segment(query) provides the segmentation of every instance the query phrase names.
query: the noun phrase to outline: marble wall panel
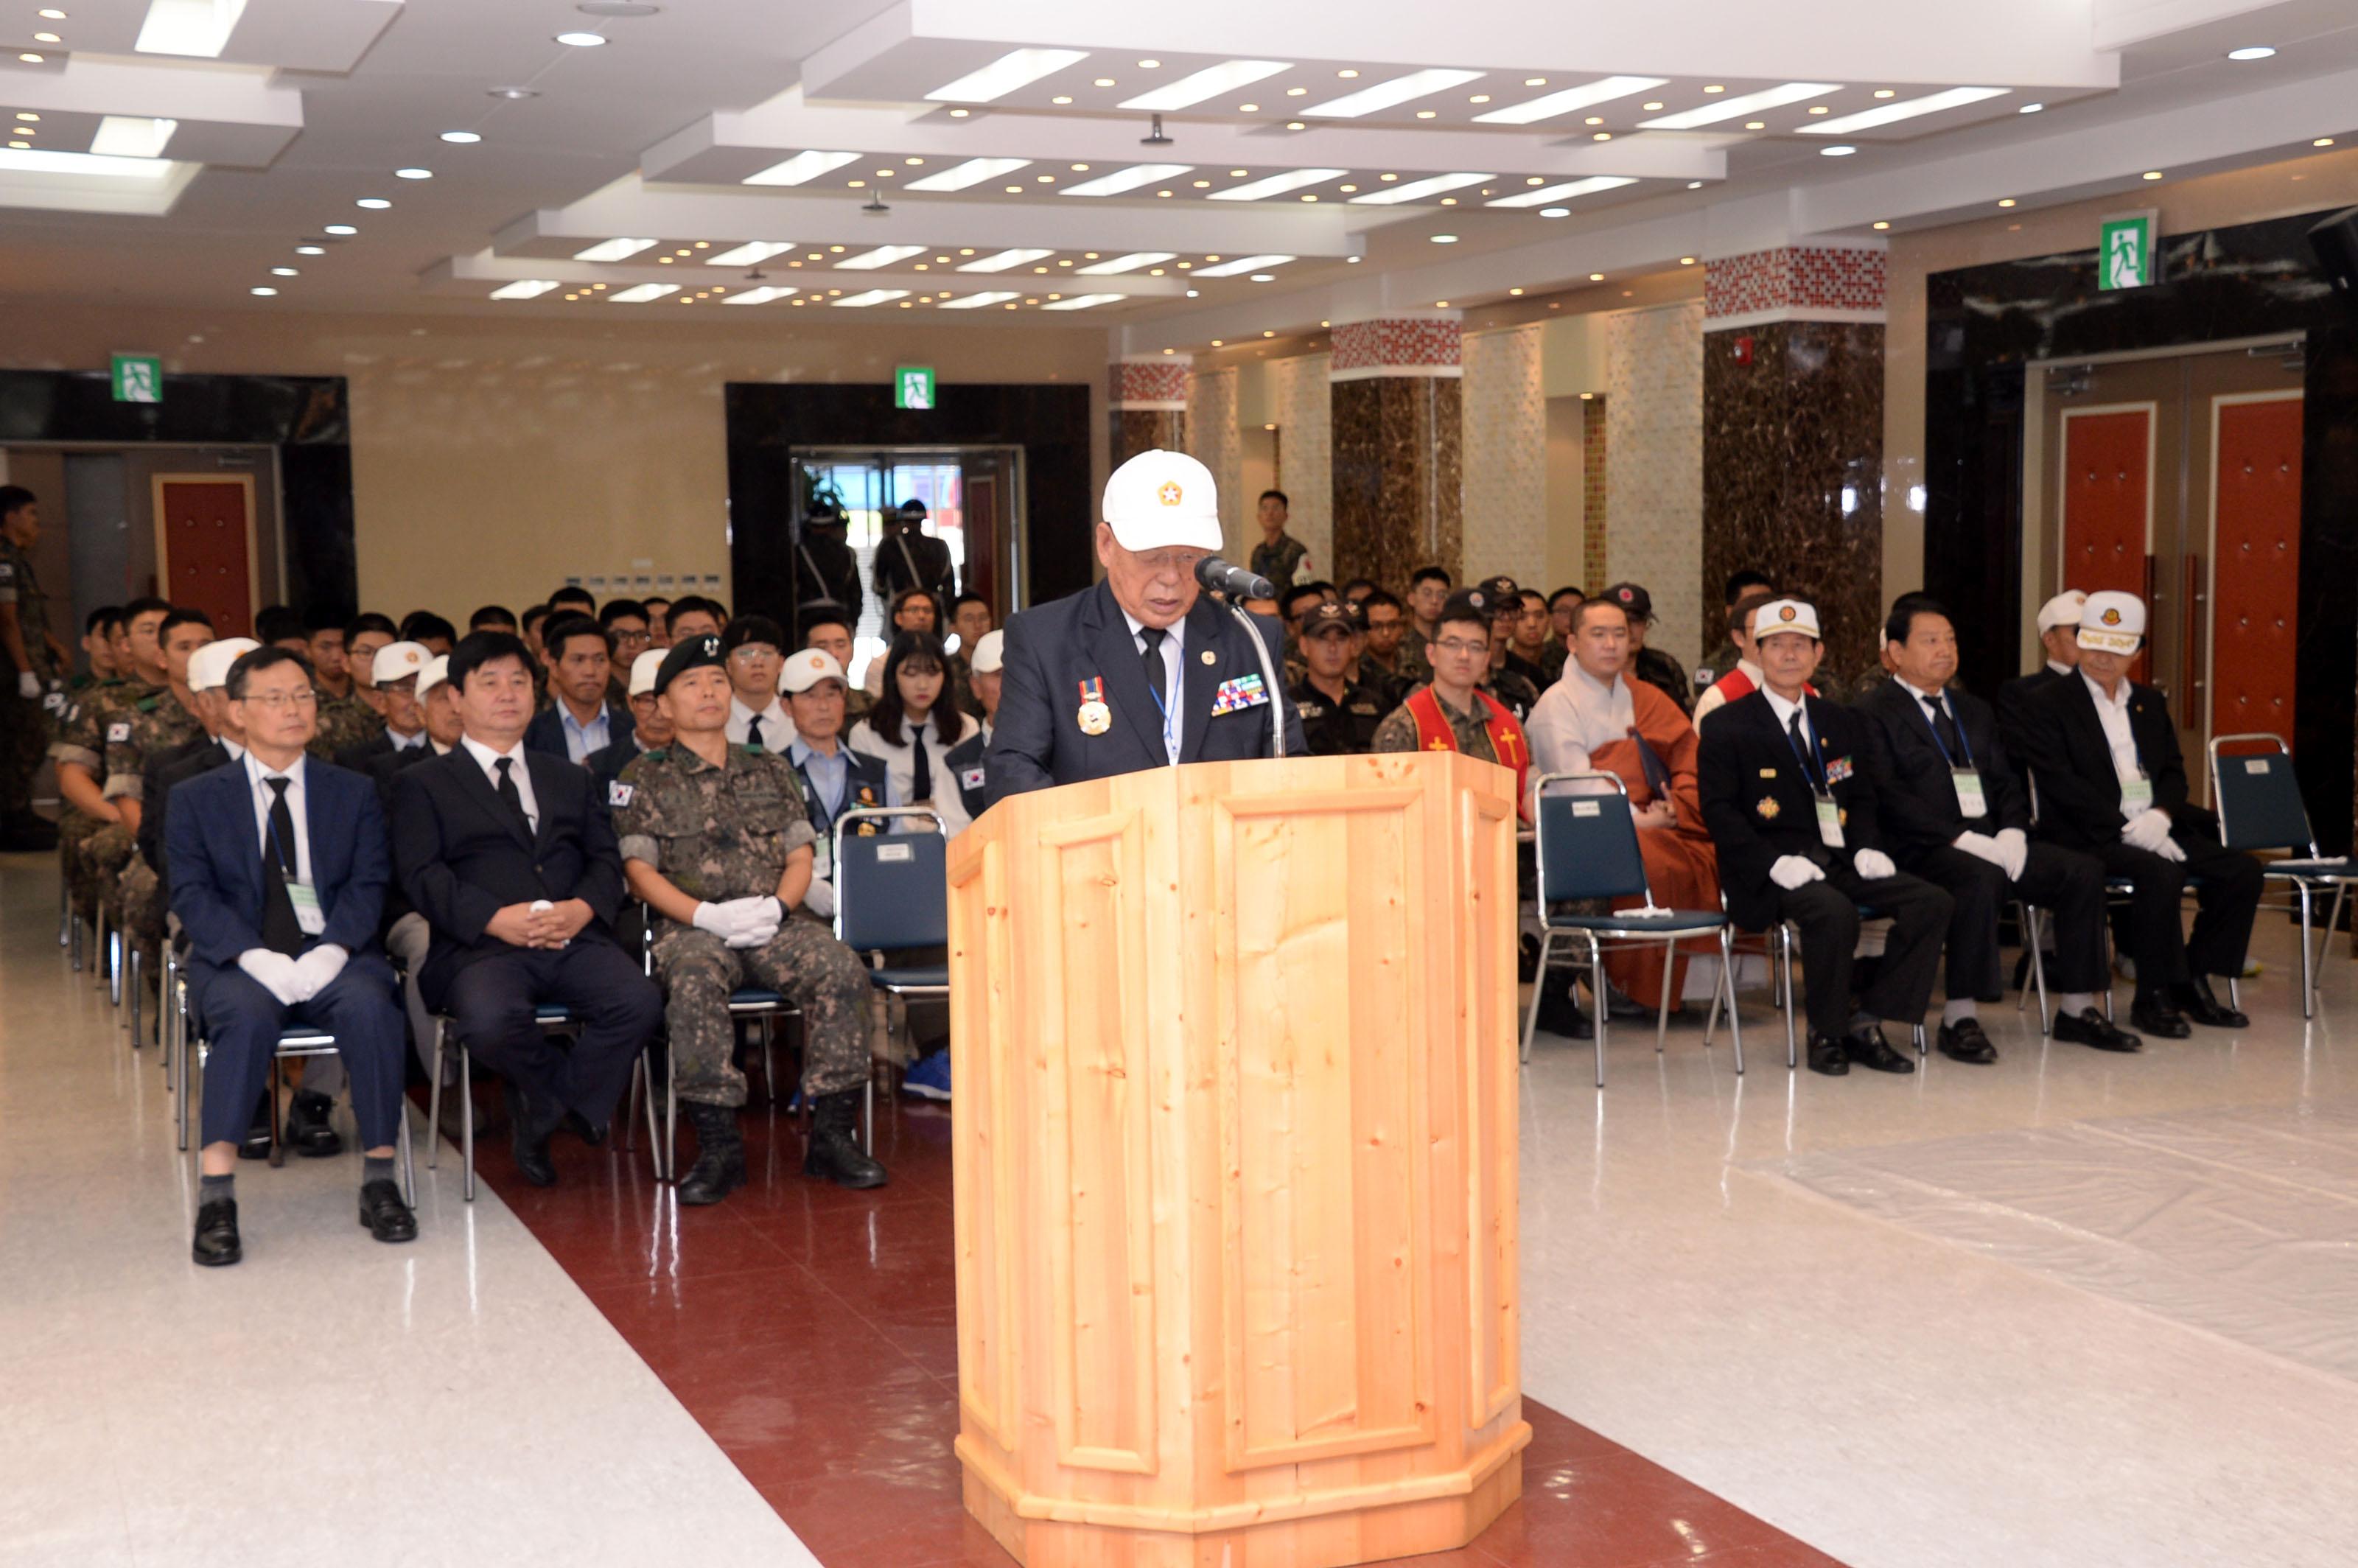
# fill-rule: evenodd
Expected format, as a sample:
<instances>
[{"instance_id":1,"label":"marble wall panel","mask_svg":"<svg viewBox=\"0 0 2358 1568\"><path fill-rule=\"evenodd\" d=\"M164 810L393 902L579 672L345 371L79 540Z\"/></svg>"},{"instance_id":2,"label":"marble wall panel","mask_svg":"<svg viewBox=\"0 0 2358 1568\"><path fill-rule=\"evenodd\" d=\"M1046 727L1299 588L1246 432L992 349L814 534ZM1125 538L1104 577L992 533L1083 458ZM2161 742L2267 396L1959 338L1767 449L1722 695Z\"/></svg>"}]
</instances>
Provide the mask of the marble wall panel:
<instances>
[{"instance_id":1,"label":"marble wall panel","mask_svg":"<svg viewBox=\"0 0 2358 1568\"><path fill-rule=\"evenodd\" d=\"M1211 470L1217 489L1225 554L1232 561L1246 558L1238 552L1249 549L1247 535L1259 536L1250 521L1250 506L1239 500L1241 460L1237 418L1237 372L1231 368L1194 373L1190 377L1184 435L1187 451Z\"/></svg>"},{"instance_id":2,"label":"marble wall panel","mask_svg":"<svg viewBox=\"0 0 2358 1568\"><path fill-rule=\"evenodd\" d=\"M1328 379L1331 355L1320 353L1271 362L1266 367L1269 411L1279 427L1276 487L1288 492L1290 533L1304 544L1314 565L1323 576L1333 560L1333 492L1331 438L1332 408Z\"/></svg>"},{"instance_id":3,"label":"marble wall panel","mask_svg":"<svg viewBox=\"0 0 2358 1568\"><path fill-rule=\"evenodd\" d=\"M1462 398L1459 380L1435 377L1375 377L1335 384L1332 388L1333 575L1336 580L1364 575L1400 591L1416 567L1435 563L1462 579Z\"/></svg>"},{"instance_id":4,"label":"marble wall panel","mask_svg":"<svg viewBox=\"0 0 2358 1568\"><path fill-rule=\"evenodd\" d=\"M1109 466L1116 467L1141 452L1152 449L1186 450L1186 418L1184 410L1116 409L1109 412Z\"/></svg>"},{"instance_id":5,"label":"marble wall panel","mask_svg":"<svg viewBox=\"0 0 2358 1568\"><path fill-rule=\"evenodd\" d=\"M1613 579L1639 582L1650 589L1659 623L1649 640L1691 665L1705 652L1700 581L1704 507L1703 301L1694 299L1662 308L1617 313L1607 321L1606 555Z\"/></svg>"},{"instance_id":6,"label":"marble wall panel","mask_svg":"<svg viewBox=\"0 0 2358 1568\"><path fill-rule=\"evenodd\" d=\"M1541 324L1470 335L1463 340L1464 488L1463 554L1470 572L1483 576L1503 572L1544 592L1548 550L1548 517L1545 460L1547 413L1541 373Z\"/></svg>"},{"instance_id":7,"label":"marble wall panel","mask_svg":"<svg viewBox=\"0 0 2358 1568\"><path fill-rule=\"evenodd\" d=\"M1611 580L1608 576L1607 399L1599 396L1583 401L1583 531L1581 585L1587 592L1600 591Z\"/></svg>"}]
</instances>

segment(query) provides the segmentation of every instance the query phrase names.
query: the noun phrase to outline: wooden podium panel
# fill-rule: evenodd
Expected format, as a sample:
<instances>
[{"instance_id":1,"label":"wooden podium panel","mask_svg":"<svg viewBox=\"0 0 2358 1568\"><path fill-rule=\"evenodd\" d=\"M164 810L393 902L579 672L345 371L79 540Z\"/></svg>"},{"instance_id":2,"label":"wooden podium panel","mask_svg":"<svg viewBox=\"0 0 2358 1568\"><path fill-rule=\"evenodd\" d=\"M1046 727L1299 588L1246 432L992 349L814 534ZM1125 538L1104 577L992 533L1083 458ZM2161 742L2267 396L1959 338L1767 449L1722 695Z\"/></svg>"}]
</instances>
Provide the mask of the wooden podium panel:
<instances>
[{"instance_id":1,"label":"wooden podium panel","mask_svg":"<svg viewBox=\"0 0 2358 1568\"><path fill-rule=\"evenodd\" d=\"M954 1122L962 1458L968 1507L1027 1564L1325 1568L1463 1545L1519 1494L1520 1447L1515 1209L1514 807L1508 772L1448 753L1192 765L1039 792L1001 802L951 846Z\"/></svg>"}]
</instances>

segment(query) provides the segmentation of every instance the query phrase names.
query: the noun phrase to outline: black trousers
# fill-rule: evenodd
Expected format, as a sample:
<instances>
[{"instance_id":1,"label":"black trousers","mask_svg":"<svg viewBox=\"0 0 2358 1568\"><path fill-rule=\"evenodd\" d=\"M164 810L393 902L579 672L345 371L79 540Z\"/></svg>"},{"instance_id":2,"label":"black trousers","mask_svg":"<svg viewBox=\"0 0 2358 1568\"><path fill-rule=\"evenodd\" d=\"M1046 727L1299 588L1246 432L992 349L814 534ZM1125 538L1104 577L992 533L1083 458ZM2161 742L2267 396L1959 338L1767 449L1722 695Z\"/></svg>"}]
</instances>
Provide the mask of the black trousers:
<instances>
[{"instance_id":1,"label":"black trousers","mask_svg":"<svg viewBox=\"0 0 2358 1568\"><path fill-rule=\"evenodd\" d=\"M663 995L622 949L603 940L576 941L562 949L514 948L476 960L453 977L445 1000L458 1034L471 1053L525 1092L537 1121L551 1126L568 1108L596 1124L607 1121L628 1080L633 1062L662 1022ZM580 1028L569 1049L541 1031L534 1011L544 1004L571 1008Z\"/></svg>"},{"instance_id":2,"label":"black trousers","mask_svg":"<svg viewBox=\"0 0 2358 1568\"><path fill-rule=\"evenodd\" d=\"M2260 863L2243 852L2226 849L2214 840L2172 835L2186 857L2181 864L2122 842L2105 846L2095 854L2109 876L2126 877L2133 882L2127 915L2127 946L2136 964L2138 993L2155 995L2196 975L2238 978L2244 968L2253 921L2265 887ZM2181 898L2189 878L2202 879L2191 936L2185 935L2181 921Z\"/></svg>"},{"instance_id":3,"label":"black trousers","mask_svg":"<svg viewBox=\"0 0 2358 1568\"><path fill-rule=\"evenodd\" d=\"M1794 890L1776 889L1779 915L1798 926L1803 968L1803 997L1812 1033L1838 1039L1850 1031L1854 964L1863 903L1894 923L1873 979L1859 999L1859 1007L1873 1017L1914 1027L1923 1021L1954 904L1949 893L1909 874L1867 881L1845 864L1825 869L1824 878Z\"/></svg>"},{"instance_id":4,"label":"black trousers","mask_svg":"<svg viewBox=\"0 0 2358 1568\"><path fill-rule=\"evenodd\" d=\"M2007 902L2022 898L2052 914L2057 950L2047 977L2051 989L2091 994L2108 989L2103 938L2105 870L2094 858L2052 846L2030 844L2024 873L2018 882L2009 882L2001 868L1951 845L1911 856L1905 870L1950 893L1955 903L1947 932L1947 998L1996 1003L2004 998L1997 918Z\"/></svg>"},{"instance_id":5,"label":"black trousers","mask_svg":"<svg viewBox=\"0 0 2358 1568\"><path fill-rule=\"evenodd\" d=\"M287 1006L242 969L195 967L190 977L208 1044L201 1103L202 1141L207 1144L240 1140L252 1121L282 1029L300 1023L332 1033L348 1071L352 1105L363 1149L393 1145L398 1137L403 1081L403 1022L394 975L384 957L373 952L354 952L334 980L309 1000Z\"/></svg>"}]
</instances>

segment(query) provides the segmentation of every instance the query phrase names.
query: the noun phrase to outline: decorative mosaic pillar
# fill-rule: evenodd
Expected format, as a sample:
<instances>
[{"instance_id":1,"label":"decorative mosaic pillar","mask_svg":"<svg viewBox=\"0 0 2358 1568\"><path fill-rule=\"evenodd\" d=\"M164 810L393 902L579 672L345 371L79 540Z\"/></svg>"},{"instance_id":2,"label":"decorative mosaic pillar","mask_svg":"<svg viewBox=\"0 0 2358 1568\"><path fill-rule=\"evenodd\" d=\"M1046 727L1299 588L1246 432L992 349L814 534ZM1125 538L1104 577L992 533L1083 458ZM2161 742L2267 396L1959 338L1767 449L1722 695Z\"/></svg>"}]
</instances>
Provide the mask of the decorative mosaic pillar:
<instances>
[{"instance_id":1,"label":"decorative mosaic pillar","mask_svg":"<svg viewBox=\"0 0 2358 1568\"><path fill-rule=\"evenodd\" d=\"M1710 260L1705 270L1703 602L1717 606L1726 575L1752 567L1817 604L1825 633L1827 668L1844 682L1875 665L1881 621L1885 255L1882 250L1795 246Z\"/></svg>"},{"instance_id":2,"label":"decorative mosaic pillar","mask_svg":"<svg viewBox=\"0 0 2358 1568\"><path fill-rule=\"evenodd\" d=\"M1189 355L1157 355L1126 358L1109 366L1109 465L1116 467L1140 452L1152 449L1184 450L1186 443L1186 415L1191 362Z\"/></svg>"},{"instance_id":3,"label":"decorative mosaic pillar","mask_svg":"<svg viewBox=\"0 0 2358 1568\"><path fill-rule=\"evenodd\" d=\"M1330 382L1333 557L1329 574L1336 582L1363 575L1401 593L1415 568L1434 563L1461 577L1461 328L1455 312L1435 316L1337 322L1333 329Z\"/></svg>"}]
</instances>

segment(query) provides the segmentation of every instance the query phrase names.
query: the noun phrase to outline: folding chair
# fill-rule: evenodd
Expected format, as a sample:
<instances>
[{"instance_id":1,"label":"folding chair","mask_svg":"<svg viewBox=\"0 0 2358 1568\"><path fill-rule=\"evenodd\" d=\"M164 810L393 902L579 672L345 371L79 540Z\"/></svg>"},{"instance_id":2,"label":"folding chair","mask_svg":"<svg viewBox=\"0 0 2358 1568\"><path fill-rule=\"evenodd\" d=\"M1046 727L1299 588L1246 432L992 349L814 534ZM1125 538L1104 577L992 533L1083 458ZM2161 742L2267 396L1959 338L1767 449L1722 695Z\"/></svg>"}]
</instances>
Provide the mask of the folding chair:
<instances>
[{"instance_id":1,"label":"folding chair","mask_svg":"<svg viewBox=\"0 0 2358 1568\"><path fill-rule=\"evenodd\" d=\"M1672 911L1594 915L1566 914L1554 906L1569 902L1642 897L1646 912L1654 908L1625 783L1610 771L1585 770L1543 774L1534 782L1537 868L1542 932L1537 972L1522 1033L1520 1056L1527 1063L1556 938L1579 937L1585 944L1592 995L1598 999L1593 1033L1597 1087L1604 1087L1608 1009L1601 1003L1607 991L1602 963L1605 949L1663 943L1666 962L1657 1024L1657 1052L1664 1048L1675 947L1681 939L1715 935L1721 968L1714 996L1714 1015L1723 990L1727 995L1736 1073L1744 1071L1740 1025L1735 1016L1730 925L1724 912ZM1565 784L1606 785L1588 793L1548 795L1548 786Z\"/></svg>"},{"instance_id":2,"label":"folding chair","mask_svg":"<svg viewBox=\"0 0 2358 1568\"><path fill-rule=\"evenodd\" d=\"M429 1137L427 1168L438 1169L440 1137L439 1115L447 1050L457 1051L461 1117L462 1201L475 1200L474 1124L471 1053L465 1042L456 1036L455 1021L447 1014L434 1014L435 1036L431 1083L428 1093ZM545 1004L535 1008L535 1022L544 1033L568 1033L578 1026L571 1009L558 1004ZM624 1112L622 1131L628 1134L649 1072L646 1051L643 1051L633 1068L630 1108ZM658 1180L668 1174L664 1155L660 1149L653 1155ZM651 1098L645 1102L651 1141L654 1136L654 1109Z\"/></svg>"},{"instance_id":3,"label":"folding chair","mask_svg":"<svg viewBox=\"0 0 2358 1568\"><path fill-rule=\"evenodd\" d=\"M862 807L838 815L834 825L835 935L870 962L871 987L906 1000L945 1000L949 994L947 964L893 966L887 961L892 955L947 946L946 836L939 815L925 806ZM933 822L933 832L889 832L898 821L923 817ZM873 821L889 830L871 837L856 831L860 824Z\"/></svg>"},{"instance_id":4,"label":"folding chair","mask_svg":"<svg viewBox=\"0 0 2358 1568\"><path fill-rule=\"evenodd\" d=\"M762 988L741 987L731 991L727 1003L730 1020L752 1018L758 1022L766 1095L773 1106L778 1100L773 1061L773 1027L780 1019L801 1019L801 1009L780 992ZM650 1138L654 1146L654 1163L657 1180L673 1180L676 1168L677 1106L674 1058L667 1039L665 1043L665 1093L661 1128L657 1128L652 1095L653 1067L647 1054L644 1054L633 1078L633 1099L635 1106L644 1085L648 1090L646 1115ZM641 903L643 968L651 981L657 979L653 960L654 913ZM866 1145L872 1153L872 1085L867 1101ZM806 1119L809 1107L805 1103L802 1111Z\"/></svg>"},{"instance_id":5,"label":"folding chair","mask_svg":"<svg viewBox=\"0 0 2358 1568\"><path fill-rule=\"evenodd\" d=\"M271 1126L270 1165L283 1164L282 1119L279 1101L283 1063L288 1059L330 1054L337 1049L334 1034L305 1024L284 1028L273 1054L268 1092ZM179 1088L177 1114L179 1150L189 1151L192 1105L200 1099L202 1070L210 1045L188 1011L185 981L181 979L179 1005L182 1014L177 1034L180 1060L177 1074ZM396 1140L401 1188L405 1204L415 1205L415 1167L406 1095L398 1099L400 1119Z\"/></svg>"},{"instance_id":6,"label":"folding chair","mask_svg":"<svg viewBox=\"0 0 2358 1568\"><path fill-rule=\"evenodd\" d=\"M2350 858L2321 858L2301 797L2288 744L2270 732L2213 736L2208 747L2208 766L2224 847L2244 851L2291 850L2298 858L2265 862L2262 872L2268 882L2288 889L2297 898L2301 925L2302 998L2304 1018L2314 1018L2319 994L2317 974L2358 868ZM2312 955L2312 898L2331 886L2333 903ZM2224 755L2222 748L2234 744L2266 745L2269 751Z\"/></svg>"},{"instance_id":7,"label":"folding chair","mask_svg":"<svg viewBox=\"0 0 2358 1568\"><path fill-rule=\"evenodd\" d=\"M1782 1006L1787 1041L1789 1071L1798 1070L1798 1040L1795 1019L1793 979L1794 946L1798 930L1795 923L1788 919L1768 932L1737 934L1761 937L1764 954L1772 961L1772 999ZM1911 1042L1920 1058L1929 1054L1927 1032L1920 1022L1911 1026ZM1711 1013L1706 1022L1705 1044L1708 1048L1715 1031L1720 999L1715 994ZM1884 917L1871 905L1858 903L1855 906L1862 924ZM1736 1026L1732 978L1727 992L1731 1030Z\"/></svg>"}]
</instances>

